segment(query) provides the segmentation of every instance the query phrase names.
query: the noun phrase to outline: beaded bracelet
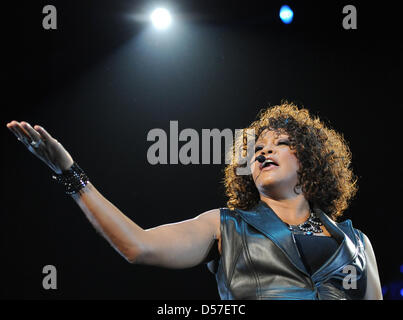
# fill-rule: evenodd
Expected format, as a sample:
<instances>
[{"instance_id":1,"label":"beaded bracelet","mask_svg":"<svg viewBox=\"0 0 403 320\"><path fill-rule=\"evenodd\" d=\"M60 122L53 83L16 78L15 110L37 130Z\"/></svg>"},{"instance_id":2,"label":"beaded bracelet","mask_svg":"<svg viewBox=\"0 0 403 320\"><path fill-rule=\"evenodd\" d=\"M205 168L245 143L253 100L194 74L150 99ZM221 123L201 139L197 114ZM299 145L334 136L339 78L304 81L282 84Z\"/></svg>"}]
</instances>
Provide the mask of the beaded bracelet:
<instances>
[{"instance_id":1,"label":"beaded bracelet","mask_svg":"<svg viewBox=\"0 0 403 320\"><path fill-rule=\"evenodd\" d=\"M79 166L75 161L70 169L62 171L62 173L53 175L52 174L52 178L65 187L65 193L69 195L76 193L87 185L89 181L89 179L83 170Z\"/></svg>"}]
</instances>

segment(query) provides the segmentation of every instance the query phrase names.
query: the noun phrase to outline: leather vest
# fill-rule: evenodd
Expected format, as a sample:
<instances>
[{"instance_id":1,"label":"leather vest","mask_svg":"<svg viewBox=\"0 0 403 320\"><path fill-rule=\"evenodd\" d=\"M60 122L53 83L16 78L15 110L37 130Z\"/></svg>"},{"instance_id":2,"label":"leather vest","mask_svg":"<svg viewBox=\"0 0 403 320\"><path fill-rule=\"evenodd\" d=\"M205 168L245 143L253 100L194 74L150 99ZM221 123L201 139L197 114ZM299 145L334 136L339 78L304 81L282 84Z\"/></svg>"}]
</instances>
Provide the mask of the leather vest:
<instances>
[{"instance_id":1,"label":"leather vest","mask_svg":"<svg viewBox=\"0 0 403 320\"><path fill-rule=\"evenodd\" d=\"M328 231L339 243L338 249L317 271L310 275L304 266L293 235L286 225L264 202L260 201L256 207L249 211L220 208L221 224L221 243L222 253L218 260L212 261L207 265L215 275L221 299L241 299L268 300L272 299L295 300L328 300L363 299L366 289L366 260L362 232L353 228L350 220L346 220L340 223L336 223L320 210L314 210Z\"/></svg>"}]
</instances>

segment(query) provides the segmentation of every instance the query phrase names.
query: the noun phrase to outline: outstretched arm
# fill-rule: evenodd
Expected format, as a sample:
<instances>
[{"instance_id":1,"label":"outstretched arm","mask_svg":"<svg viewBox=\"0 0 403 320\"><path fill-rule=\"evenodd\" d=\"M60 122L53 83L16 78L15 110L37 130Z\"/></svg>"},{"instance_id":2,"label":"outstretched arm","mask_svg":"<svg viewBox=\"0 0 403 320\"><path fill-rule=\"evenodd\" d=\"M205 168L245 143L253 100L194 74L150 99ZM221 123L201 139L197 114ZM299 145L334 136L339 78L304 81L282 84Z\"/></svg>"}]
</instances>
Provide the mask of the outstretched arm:
<instances>
[{"instance_id":1,"label":"outstretched arm","mask_svg":"<svg viewBox=\"0 0 403 320\"><path fill-rule=\"evenodd\" d=\"M203 261L215 239L219 238L220 227L219 208L201 214L192 219L176 223L168 224L145 230L131 220L101 194L92 184L89 183L77 193L71 195L91 223L102 236L129 262L147 264L172 268L185 268L195 266ZM33 127L27 122L12 121L6 125L28 149L32 153L50 167L54 172L59 174L73 165L74 161L66 149L42 127L37 125Z\"/></svg>"},{"instance_id":2,"label":"outstretched arm","mask_svg":"<svg viewBox=\"0 0 403 320\"><path fill-rule=\"evenodd\" d=\"M215 239L219 238L219 209L211 210L201 214L194 218L180 222L163 225L153 228L144 230L127 217L116 207L99 193L100 192L90 183L78 193L73 195L73 198L99 233L123 256L131 263L135 263L152 265L171 268L185 268L195 266L203 261Z\"/></svg>"}]
</instances>

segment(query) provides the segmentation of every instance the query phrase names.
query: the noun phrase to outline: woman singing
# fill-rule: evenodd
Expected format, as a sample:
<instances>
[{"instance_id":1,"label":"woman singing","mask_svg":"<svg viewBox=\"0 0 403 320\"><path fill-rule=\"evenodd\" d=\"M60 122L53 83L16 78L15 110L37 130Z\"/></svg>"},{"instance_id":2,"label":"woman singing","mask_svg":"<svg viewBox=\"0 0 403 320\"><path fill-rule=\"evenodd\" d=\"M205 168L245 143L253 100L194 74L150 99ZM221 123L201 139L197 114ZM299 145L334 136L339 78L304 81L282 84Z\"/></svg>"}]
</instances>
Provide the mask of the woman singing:
<instances>
[{"instance_id":1,"label":"woman singing","mask_svg":"<svg viewBox=\"0 0 403 320\"><path fill-rule=\"evenodd\" d=\"M254 132L254 154L248 156L250 174L240 175L238 169L245 166L233 160L225 169L225 184L228 200L226 208L213 209L188 220L159 226L145 230L132 221L97 191L86 175L60 143L51 136L43 127L23 122L12 121L6 125L30 151L48 165L54 172L54 178L66 187L66 193L70 194L95 228L128 262L172 268L188 268L203 263L208 263L209 270L215 274L221 299L302 299L311 300L382 299L380 283L374 252L367 236L353 227L351 221L337 222L357 191L356 180L350 167L351 153L342 136L333 130L328 128L317 118L313 118L307 110L288 103L262 110L258 119L248 128ZM240 145L245 151L248 147L243 136L235 141L232 152Z\"/></svg>"}]
</instances>

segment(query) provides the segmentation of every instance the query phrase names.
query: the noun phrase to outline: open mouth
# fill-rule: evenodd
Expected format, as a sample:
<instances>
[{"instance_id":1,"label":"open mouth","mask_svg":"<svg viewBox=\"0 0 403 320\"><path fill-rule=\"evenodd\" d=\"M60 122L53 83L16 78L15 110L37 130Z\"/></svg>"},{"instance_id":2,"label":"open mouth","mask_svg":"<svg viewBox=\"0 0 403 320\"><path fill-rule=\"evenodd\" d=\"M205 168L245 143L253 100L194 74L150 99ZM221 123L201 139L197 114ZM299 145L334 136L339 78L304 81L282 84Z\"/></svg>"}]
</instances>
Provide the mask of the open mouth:
<instances>
[{"instance_id":1,"label":"open mouth","mask_svg":"<svg viewBox=\"0 0 403 320\"><path fill-rule=\"evenodd\" d=\"M262 163L260 165L260 169L262 170L266 168L270 168L278 166L278 164L271 159L268 159L266 160Z\"/></svg>"}]
</instances>

